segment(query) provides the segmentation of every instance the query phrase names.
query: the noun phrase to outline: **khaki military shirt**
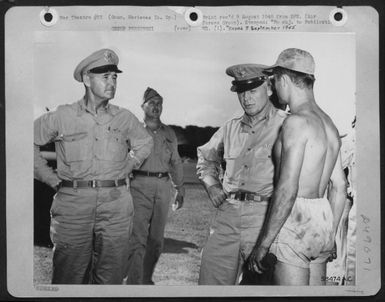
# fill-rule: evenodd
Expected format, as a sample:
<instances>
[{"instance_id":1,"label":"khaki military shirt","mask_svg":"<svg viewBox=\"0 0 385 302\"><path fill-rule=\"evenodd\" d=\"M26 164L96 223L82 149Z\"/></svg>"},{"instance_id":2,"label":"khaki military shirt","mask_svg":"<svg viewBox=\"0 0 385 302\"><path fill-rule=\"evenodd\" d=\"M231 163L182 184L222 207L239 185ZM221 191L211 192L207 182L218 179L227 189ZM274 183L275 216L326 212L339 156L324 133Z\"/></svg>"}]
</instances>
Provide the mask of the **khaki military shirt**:
<instances>
[{"instance_id":1,"label":"khaki military shirt","mask_svg":"<svg viewBox=\"0 0 385 302\"><path fill-rule=\"evenodd\" d=\"M35 147L34 162L35 178L53 186L61 180L113 180L125 178L130 171L128 171L129 161L135 161L135 166L139 166L150 153L153 143L152 139L138 119L128 110L109 104L103 109L98 110L97 114L87 107L84 99L72 104L59 106L56 111L47 113L34 121L34 141ZM46 160L41 157L38 146L44 145L54 140L57 158L57 174L46 165Z\"/></svg>"},{"instance_id":2,"label":"khaki military shirt","mask_svg":"<svg viewBox=\"0 0 385 302\"><path fill-rule=\"evenodd\" d=\"M177 138L173 129L170 127L162 123L158 129L154 131L145 125L146 129L153 139L154 144L150 154L144 161L139 170L151 172L169 172L175 189L183 196L184 195L183 182L183 167L181 159L178 152Z\"/></svg>"},{"instance_id":3,"label":"khaki military shirt","mask_svg":"<svg viewBox=\"0 0 385 302\"><path fill-rule=\"evenodd\" d=\"M199 178L208 185L220 183L221 168L221 164L224 159L226 167L223 177L223 187L225 192L229 193L241 190L255 193L266 196L271 196L273 190L274 170L272 154L272 150L282 124L287 115L284 111L276 109L271 103L267 103L269 107L264 117L253 126L250 124L246 115L238 118L231 119L214 134L208 143L198 148L198 155L197 170Z\"/></svg>"}]
</instances>

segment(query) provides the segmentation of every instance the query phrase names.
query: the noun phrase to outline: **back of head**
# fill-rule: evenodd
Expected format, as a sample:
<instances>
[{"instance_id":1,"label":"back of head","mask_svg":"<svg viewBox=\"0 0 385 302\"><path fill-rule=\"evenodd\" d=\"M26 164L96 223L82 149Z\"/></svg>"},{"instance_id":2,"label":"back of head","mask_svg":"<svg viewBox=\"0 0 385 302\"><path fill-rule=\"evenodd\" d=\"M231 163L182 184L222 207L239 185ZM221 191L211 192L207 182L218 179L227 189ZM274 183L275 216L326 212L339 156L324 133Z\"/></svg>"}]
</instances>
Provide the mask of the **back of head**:
<instances>
[{"instance_id":1,"label":"back of head","mask_svg":"<svg viewBox=\"0 0 385 302\"><path fill-rule=\"evenodd\" d=\"M274 69L274 73L275 77L280 78L281 76L285 74L286 75L290 78L294 85L302 89L312 89L314 85L315 79L314 75L303 73L280 67L278 67Z\"/></svg>"}]
</instances>

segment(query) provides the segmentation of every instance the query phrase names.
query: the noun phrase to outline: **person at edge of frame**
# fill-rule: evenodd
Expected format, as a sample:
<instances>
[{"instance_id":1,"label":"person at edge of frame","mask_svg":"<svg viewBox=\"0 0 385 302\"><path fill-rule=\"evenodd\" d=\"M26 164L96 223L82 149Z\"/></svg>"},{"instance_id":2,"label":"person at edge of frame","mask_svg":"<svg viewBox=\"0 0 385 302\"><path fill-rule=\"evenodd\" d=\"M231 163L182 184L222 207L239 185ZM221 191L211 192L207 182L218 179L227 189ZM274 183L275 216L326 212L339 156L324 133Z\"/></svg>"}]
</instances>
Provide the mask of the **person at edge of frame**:
<instances>
[{"instance_id":1,"label":"person at edge of frame","mask_svg":"<svg viewBox=\"0 0 385 302\"><path fill-rule=\"evenodd\" d=\"M262 231L248 261L249 269L261 274L264 269L262 260L269 251L277 257L277 263L274 272L274 285L324 285L326 277L326 262L335 257L335 241L337 229L345 205L346 195L346 178L342 168L340 151L341 141L338 131L330 117L316 104L313 91L315 65L314 58L306 51L295 48L288 48L281 52L275 64L264 71L268 74L274 74L276 92L281 102L289 105L291 114L284 122L273 151L277 165L275 189Z\"/></svg>"},{"instance_id":2,"label":"person at edge of frame","mask_svg":"<svg viewBox=\"0 0 385 302\"><path fill-rule=\"evenodd\" d=\"M153 139L154 145L149 156L138 169L132 171L131 189L135 209L133 230L129 246L127 275L126 284L141 284L154 285L152 277L155 267L163 249L164 232L167 220L172 191L171 182L175 191L173 210L179 209L183 206L185 191L183 183L183 168L181 159L178 153L176 134L172 128L162 123L160 119L163 107L163 97L155 90L148 87L144 93L142 107L144 114L144 126Z\"/></svg>"},{"instance_id":3,"label":"person at edge of frame","mask_svg":"<svg viewBox=\"0 0 385 302\"><path fill-rule=\"evenodd\" d=\"M342 166L347 177L348 186L347 189L347 197L345 205L336 234L336 240L337 258L331 263L327 263L327 274L326 278L327 284L342 285L355 285L355 253L356 231L356 218L355 181L356 177L355 164L355 122L356 124L355 117L347 133L341 135L341 156Z\"/></svg>"},{"instance_id":4,"label":"person at edge of frame","mask_svg":"<svg viewBox=\"0 0 385 302\"><path fill-rule=\"evenodd\" d=\"M34 121L34 177L57 190L51 208L51 238L54 245L52 284L122 284L125 271L128 242L132 227L134 209L129 186L128 176L133 168L139 166L150 153L153 143L152 139L138 119L128 110L108 103L114 97L116 89L119 59L115 52L109 49L100 49L82 60L75 69L73 74L76 81L83 83L85 88L85 95L77 102L60 106L54 111L48 112ZM38 147L54 141L57 155L57 174L46 163Z\"/></svg>"},{"instance_id":5,"label":"person at edge of frame","mask_svg":"<svg viewBox=\"0 0 385 302\"><path fill-rule=\"evenodd\" d=\"M217 209L210 228L210 233L207 243L203 249L198 284L202 285L223 285L252 284L253 277L244 265L258 237L273 190L274 168L271 152L280 128L287 115L285 111L275 108L269 99L272 94L270 82L267 76L263 74L263 69L267 66L256 64L239 64L227 68L226 73L233 78L231 90L237 93L238 99L244 112L242 116L233 118L225 123L211 138L206 144L197 148L198 159L197 166L197 174L206 189L213 206ZM260 284L270 284L269 278L254 281ZM225 161L225 170L221 181L221 162Z\"/></svg>"}]
</instances>

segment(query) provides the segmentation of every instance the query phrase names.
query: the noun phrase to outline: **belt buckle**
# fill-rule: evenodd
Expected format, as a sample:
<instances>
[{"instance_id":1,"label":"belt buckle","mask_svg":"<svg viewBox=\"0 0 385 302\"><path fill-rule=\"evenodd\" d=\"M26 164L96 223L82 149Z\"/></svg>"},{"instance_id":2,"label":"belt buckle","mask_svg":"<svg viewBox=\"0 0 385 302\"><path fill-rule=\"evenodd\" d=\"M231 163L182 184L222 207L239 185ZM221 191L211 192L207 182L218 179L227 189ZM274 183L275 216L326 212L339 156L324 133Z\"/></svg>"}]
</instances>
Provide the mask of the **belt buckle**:
<instances>
[{"instance_id":1,"label":"belt buckle","mask_svg":"<svg viewBox=\"0 0 385 302\"><path fill-rule=\"evenodd\" d=\"M254 199L253 197L254 201L259 202L261 202L261 196L257 195L254 195Z\"/></svg>"},{"instance_id":2,"label":"belt buckle","mask_svg":"<svg viewBox=\"0 0 385 302\"><path fill-rule=\"evenodd\" d=\"M239 200L241 201L245 201L246 197L246 192L240 192Z\"/></svg>"},{"instance_id":3,"label":"belt buckle","mask_svg":"<svg viewBox=\"0 0 385 302\"><path fill-rule=\"evenodd\" d=\"M160 178L162 178L162 173L158 173L157 177Z\"/></svg>"},{"instance_id":4,"label":"belt buckle","mask_svg":"<svg viewBox=\"0 0 385 302\"><path fill-rule=\"evenodd\" d=\"M96 188L96 180L92 180L91 182L91 186L92 188Z\"/></svg>"}]
</instances>

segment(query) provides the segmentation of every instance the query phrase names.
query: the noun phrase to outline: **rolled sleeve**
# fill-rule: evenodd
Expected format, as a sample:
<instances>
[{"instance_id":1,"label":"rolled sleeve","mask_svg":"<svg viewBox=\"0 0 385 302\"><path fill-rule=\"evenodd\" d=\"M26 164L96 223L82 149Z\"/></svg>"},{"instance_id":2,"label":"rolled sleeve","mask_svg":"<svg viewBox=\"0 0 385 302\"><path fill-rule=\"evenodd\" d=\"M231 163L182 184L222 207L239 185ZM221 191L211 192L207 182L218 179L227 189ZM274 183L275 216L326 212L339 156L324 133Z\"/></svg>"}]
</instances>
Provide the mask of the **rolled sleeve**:
<instances>
[{"instance_id":1,"label":"rolled sleeve","mask_svg":"<svg viewBox=\"0 0 385 302\"><path fill-rule=\"evenodd\" d=\"M47 184L51 186L51 187L55 187L60 181L57 175L52 168L48 166L47 160L44 159L40 151L40 146L41 146L53 141L57 135L57 123L56 116L55 112L51 112L46 114L35 120L34 125L34 178Z\"/></svg>"},{"instance_id":2,"label":"rolled sleeve","mask_svg":"<svg viewBox=\"0 0 385 302\"><path fill-rule=\"evenodd\" d=\"M221 127L212 137L206 144L197 148L197 154L198 158L197 165L197 173L200 180L207 186L211 186L220 183L220 178L221 164L223 156L223 128Z\"/></svg>"}]
</instances>

